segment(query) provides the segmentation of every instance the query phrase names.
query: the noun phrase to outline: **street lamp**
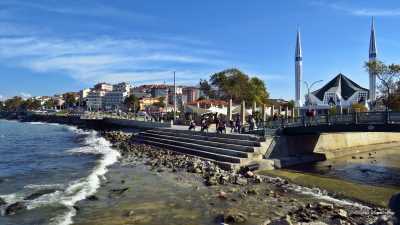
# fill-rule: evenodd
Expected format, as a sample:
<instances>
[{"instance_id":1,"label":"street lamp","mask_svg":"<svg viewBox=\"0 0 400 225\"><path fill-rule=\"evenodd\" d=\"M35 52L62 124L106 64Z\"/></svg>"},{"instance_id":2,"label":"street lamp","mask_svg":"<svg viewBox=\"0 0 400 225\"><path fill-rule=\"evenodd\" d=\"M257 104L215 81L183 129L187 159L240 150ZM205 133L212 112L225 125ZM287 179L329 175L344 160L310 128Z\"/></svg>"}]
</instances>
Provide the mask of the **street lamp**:
<instances>
[{"instance_id":1,"label":"street lamp","mask_svg":"<svg viewBox=\"0 0 400 225\"><path fill-rule=\"evenodd\" d=\"M173 95L174 99L174 111L173 116L174 116L173 120L175 124L176 114L177 106L176 102L177 98L176 90L177 92L176 85L176 73L174 70L174 97Z\"/></svg>"},{"instance_id":2,"label":"street lamp","mask_svg":"<svg viewBox=\"0 0 400 225\"><path fill-rule=\"evenodd\" d=\"M317 80L319 81L315 81L309 85L307 81L303 81L307 88L307 104L309 107L309 109L311 109L311 105L310 92L311 88L316 84L321 82L324 80Z\"/></svg>"}]
</instances>

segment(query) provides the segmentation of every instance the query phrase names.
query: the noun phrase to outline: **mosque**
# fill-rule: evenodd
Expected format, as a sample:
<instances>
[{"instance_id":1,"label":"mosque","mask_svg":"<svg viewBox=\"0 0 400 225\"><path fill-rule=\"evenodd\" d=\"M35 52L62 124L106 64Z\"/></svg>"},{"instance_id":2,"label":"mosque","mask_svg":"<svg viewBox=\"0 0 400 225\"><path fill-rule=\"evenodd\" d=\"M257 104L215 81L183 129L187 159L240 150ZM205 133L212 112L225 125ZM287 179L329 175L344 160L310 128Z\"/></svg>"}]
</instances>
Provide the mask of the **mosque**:
<instances>
[{"instance_id":1,"label":"mosque","mask_svg":"<svg viewBox=\"0 0 400 225\"><path fill-rule=\"evenodd\" d=\"M340 73L322 87L320 89L310 92L308 84L302 80L302 51L300 33L299 30L297 33L295 55L295 105L302 112L312 109L316 110L318 114L326 114L331 107L337 107L341 110L347 110L351 108L353 104L365 104L367 107L375 102L376 98L376 76L370 73L369 76L369 89L362 87L343 74ZM377 57L377 53L375 33L374 19L372 19L369 52L369 62L376 61ZM305 96L304 105L301 98L302 88L302 82L306 83L308 93Z\"/></svg>"}]
</instances>

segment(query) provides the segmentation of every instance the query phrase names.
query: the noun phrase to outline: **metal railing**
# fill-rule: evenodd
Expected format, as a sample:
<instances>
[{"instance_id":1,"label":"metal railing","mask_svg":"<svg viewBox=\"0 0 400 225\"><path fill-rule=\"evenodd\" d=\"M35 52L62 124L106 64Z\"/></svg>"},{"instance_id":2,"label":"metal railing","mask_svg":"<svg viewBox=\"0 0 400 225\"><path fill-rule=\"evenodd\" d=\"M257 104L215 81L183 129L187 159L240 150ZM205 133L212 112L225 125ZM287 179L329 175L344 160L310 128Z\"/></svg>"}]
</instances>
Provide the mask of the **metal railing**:
<instances>
[{"instance_id":1,"label":"metal railing","mask_svg":"<svg viewBox=\"0 0 400 225\"><path fill-rule=\"evenodd\" d=\"M302 127L324 125L343 125L366 124L400 124L400 112L387 111L383 112L366 112L346 114L330 115L320 115L313 117L308 117L284 118L280 118L273 120L264 121L256 123L256 127L254 130L276 129L288 127ZM248 123L244 126L246 131L251 131Z\"/></svg>"}]
</instances>

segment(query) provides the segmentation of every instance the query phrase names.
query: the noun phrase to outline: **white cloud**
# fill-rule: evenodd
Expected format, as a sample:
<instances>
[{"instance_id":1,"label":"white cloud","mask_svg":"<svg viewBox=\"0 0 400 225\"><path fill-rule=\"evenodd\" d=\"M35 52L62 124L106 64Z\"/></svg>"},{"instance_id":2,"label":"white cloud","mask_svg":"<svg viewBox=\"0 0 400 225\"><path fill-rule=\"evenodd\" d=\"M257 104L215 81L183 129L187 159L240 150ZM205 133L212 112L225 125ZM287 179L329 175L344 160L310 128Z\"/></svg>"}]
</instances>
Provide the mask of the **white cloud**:
<instances>
[{"instance_id":1,"label":"white cloud","mask_svg":"<svg viewBox=\"0 0 400 225\"><path fill-rule=\"evenodd\" d=\"M22 92L18 95L20 95L20 97L24 98L22 99L27 99L32 97L33 96L29 93Z\"/></svg>"},{"instance_id":2,"label":"white cloud","mask_svg":"<svg viewBox=\"0 0 400 225\"><path fill-rule=\"evenodd\" d=\"M148 78L152 78L146 80L162 80L165 73L161 73L158 71L172 71L172 68L203 67L213 67L227 65L226 61L221 59L215 55L215 51L207 49L205 46L189 47L179 42L146 40L142 39L115 39L108 37L104 37L93 39L71 39L41 38L33 36L28 36L24 37L0 37L0 59L8 64L25 67L35 72L44 73L64 73L75 79L89 83L103 79L119 81L126 79L125 81L131 81L140 80L142 76ZM139 74L137 71L146 71Z\"/></svg>"},{"instance_id":3,"label":"white cloud","mask_svg":"<svg viewBox=\"0 0 400 225\"><path fill-rule=\"evenodd\" d=\"M321 0L319 1L312 1L310 5L327 7L332 9L344 12L351 15L358 16L370 16L368 17L375 16L400 16L400 8L359 8L347 5L337 3L333 3L326 1Z\"/></svg>"},{"instance_id":4,"label":"white cloud","mask_svg":"<svg viewBox=\"0 0 400 225\"><path fill-rule=\"evenodd\" d=\"M134 19L142 21L147 20L154 20L154 17L136 12L128 11L120 8L116 8L109 5L95 4L87 5L80 3L75 4L72 2L68 4L63 4L58 1L54 4L50 2L43 4L35 2L21 1L13 1L1 0L0 5L10 7L10 10L19 10L23 9L28 11L34 9L32 10L37 10L49 12L53 13L74 15L81 16L106 17L118 17ZM6 16L12 16L13 14L9 11L3 10L2 14Z\"/></svg>"}]
</instances>

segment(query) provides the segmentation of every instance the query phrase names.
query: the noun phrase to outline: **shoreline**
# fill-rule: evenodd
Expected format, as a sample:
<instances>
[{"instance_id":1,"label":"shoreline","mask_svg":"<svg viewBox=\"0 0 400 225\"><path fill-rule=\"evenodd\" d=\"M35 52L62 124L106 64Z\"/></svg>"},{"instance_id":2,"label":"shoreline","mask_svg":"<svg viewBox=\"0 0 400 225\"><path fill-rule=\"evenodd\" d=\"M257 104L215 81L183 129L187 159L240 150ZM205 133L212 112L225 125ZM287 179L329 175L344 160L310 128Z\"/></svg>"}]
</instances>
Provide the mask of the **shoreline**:
<instances>
[{"instance_id":1,"label":"shoreline","mask_svg":"<svg viewBox=\"0 0 400 225\"><path fill-rule=\"evenodd\" d=\"M353 205L342 202L332 202L327 194L320 190L321 198L293 191L293 190L302 186L297 186L285 179L258 175L252 172L235 173L231 171L223 171L212 163L190 156L162 149L139 144L132 141L131 136L119 131L111 131L97 130L99 135L109 141L114 149L120 152L122 156L119 161L110 166L109 171L104 175L109 178L101 182L100 187L94 194L89 196L84 200L79 201L74 207L77 211L77 215L72 219L79 218L82 204L90 208L91 203L102 200L97 197L108 185L117 186L126 183L125 179L118 181L107 181L113 173L113 167L121 167L123 172L128 174L135 170L135 164L154 174L181 177L175 182L180 183L187 178L189 186L197 186L192 192L202 190L214 201L233 202L241 207L218 209L211 209L215 212L202 220L211 222L206 224L213 224L225 222L236 223L241 220L245 224L255 224L246 222L252 221L261 224L270 224L261 221L279 221L288 220L292 223L319 221L329 224L338 221L362 224L372 224L377 220L385 220L392 217L392 213L386 209L378 208L368 208L362 207L358 204ZM274 206L264 206L263 210L279 211L275 216L255 216L250 211L260 210L253 198L269 203L274 202L281 203ZM120 223L109 223L113 224L122 224L133 219L127 215L126 208L132 205L128 203L126 207L119 206L122 210L119 215L109 215L110 221L120 221ZM129 193L117 188L110 191L122 191L122 196ZM97 223L85 222L76 224L99 224ZM150 223L141 223L139 218L136 224L152 224ZM246 205L246 201L253 201L251 205ZM213 203L212 207L221 203ZM93 130L89 128L79 127L88 130ZM344 210L346 215L340 215ZM93 215L99 215L98 211ZM255 219L250 217L261 217Z\"/></svg>"},{"instance_id":2,"label":"shoreline","mask_svg":"<svg viewBox=\"0 0 400 225\"><path fill-rule=\"evenodd\" d=\"M195 191L203 190L211 202L205 204L212 204L214 213L202 220L210 222L205 224L234 223L253 224L269 224L261 221L278 221L289 220L294 224L301 222L322 222L326 224L332 224L336 221L347 222L351 224L372 224L378 219L390 218L392 214L388 209L364 206L359 203L346 200L336 199L329 194L321 190L311 189L296 185L282 178L273 178L269 176L262 176L252 172L235 173L231 171L223 171L211 163L203 161L194 157L184 155L170 151L135 143L130 136L119 132L105 132L105 137L112 142L114 147L118 147L122 156L118 166L127 174L134 173L135 169L140 168L150 173L154 176L171 176L180 183L187 182L189 186L196 186ZM101 218L112 224L124 224L130 221L137 221L132 224L157 224L147 220L143 221L134 216L136 206L132 202L116 201L112 204L117 208L115 215L111 215ZM115 201L108 198L111 190L109 186L124 188L129 183L125 179L113 180L105 184L93 200L84 200L79 203L80 206L90 208L92 204L97 205L96 201ZM78 224L84 225L95 224L80 218ZM268 215L260 216L263 211L274 211L279 213ZM98 216L104 213L99 207L92 214ZM234 201L235 207L226 207L226 202ZM126 193L121 194L127 198L133 194L128 189ZM217 207L221 202L225 202L225 207ZM268 203L260 208L260 202ZM83 214L90 218L89 214L84 210ZM317 193L307 193L311 191L315 191ZM340 212L347 214L340 216ZM129 179L135 180L135 176ZM252 214L257 215L253 219ZM277 202L281 204L270 204ZM253 204L248 204L249 200ZM80 213L78 209L78 219Z\"/></svg>"}]
</instances>

